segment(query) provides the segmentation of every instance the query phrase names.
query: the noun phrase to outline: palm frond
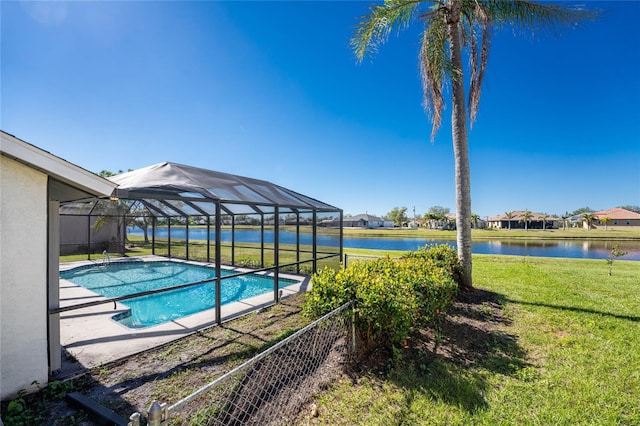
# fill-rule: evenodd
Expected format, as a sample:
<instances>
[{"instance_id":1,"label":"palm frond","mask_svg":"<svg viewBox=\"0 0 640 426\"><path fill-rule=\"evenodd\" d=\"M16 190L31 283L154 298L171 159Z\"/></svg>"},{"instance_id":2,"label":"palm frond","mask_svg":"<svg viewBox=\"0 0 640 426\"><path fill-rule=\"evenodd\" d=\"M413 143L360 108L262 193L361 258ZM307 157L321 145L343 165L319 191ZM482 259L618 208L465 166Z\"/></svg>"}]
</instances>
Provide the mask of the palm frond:
<instances>
[{"instance_id":1,"label":"palm frond","mask_svg":"<svg viewBox=\"0 0 640 426\"><path fill-rule=\"evenodd\" d=\"M469 93L468 106L470 117L470 122L472 126L477 116L482 83L487 64L491 41L491 37L492 19L481 6L473 9L473 15L467 14L468 21L468 26L471 33L470 40L470 64L471 72ZM478 40L481 40L480 47L480 51L478 51Z\"/></svg>"},{"instance_id":2,"label":"palm frond","mask_svg":"<svg viewBox=\"0 0 640 426\"><path fill-rule=\"evenodd\" d=\"M383 5L373 6L370 13L362 17L361 22L357 25L355 34L351 40L350 44L353 49L357 59L361 61L367 53L372 54L377 52L379 46L387 41L391 31L395 28L401 30L407 27L414 17L414 13L418 5L425 0L386 0Z\"/></svg>"},{"instance_id":3,"label":"palm frond","mask_svg":"<svg viewBox=\"0 0 640 426\"><path fill-rule=\"evenodd\" d=\"M423 90L423 104L426 111L431 117L432 125L431 140L433 141L441 123L442 113L444 106L443 88L446 78L453 76L453 68L447 50L448 35L446 21L442 13L432 13L422 17L426 20L420 55L420 67Z\"/></svg>"},{"instance_id":4,"label":"palm frond","mask_svg":"<svg viewBox=\"0 0 640 426\"><path fill-rule=\"evenodd\" d=\"M533 30L544 29L554 29L561 25L572 24L580 20L595 18L600 13L596 10L576 6L575 7L537 2L526 0L477 0L490 17L498 24L514 24L519 27L526 28Z\"/></svg>"}]
</instances>

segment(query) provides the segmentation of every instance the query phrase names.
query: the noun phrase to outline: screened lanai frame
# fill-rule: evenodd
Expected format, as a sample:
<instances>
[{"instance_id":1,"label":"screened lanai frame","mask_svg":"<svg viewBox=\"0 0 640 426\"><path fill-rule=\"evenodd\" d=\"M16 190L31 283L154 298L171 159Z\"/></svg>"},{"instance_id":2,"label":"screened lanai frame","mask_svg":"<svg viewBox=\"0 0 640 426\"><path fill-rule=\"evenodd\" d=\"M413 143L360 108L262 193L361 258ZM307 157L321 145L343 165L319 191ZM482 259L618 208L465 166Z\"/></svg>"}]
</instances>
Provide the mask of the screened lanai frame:
<instances>
[{"instance_id":1,"label":"screened lanai frame","mask_svg":"<svg viewBox=\"0 0 640 426\"><path fill-rule=\"evenodd\" d=\"M216 271L216 322L220 323L220 289L222 280L258 272L272 272L274 280L274 303L279 301L280 293L278 288L279 272L284 271L300 272L302 267L315 274L319 262L340 262L343 255L343 211L338 208L266 181L186 166L174 163L162 163L155 165L109 178L119 185L110 199L93 199L61 205L60 216L87 216L87 240L98 217L105 220L115 219L120 225L117 232L122 234L122 250L124 255L127 223L136 218L143 219L144 228L150 219L152 253L189 260L199 260L214 264ZM256 246L247 247L235 240L237 223L245 223L249 217L254 228L259 226L260 241L259 245L260 261L252 261L252 270L221 277L221 265L238 266L238 250L258 250ZM189 226L195 217L206 230L206 255L194 256L190 251ZM180 222L185 230L184 251L177 255L171 250L177 246L172 240L172 222ZM340 239L338 247L320 246L318 241L319 233L329 232ZM295 228L295 244L282 245L280 241L280 231ZM160 253L164 240L155 234L161 224L167 227L166 252ZM311 249L304 249L310 244L301 244L302 233L311 233ZM224 245L222 239L223 227L231 232L231 241ZM295 251L295 259L285 260L280 254ZM87 253L89 259L93 242L86 241ZM272 229L272 241L267 242L265 236ZM265 251L273 254L270 262L266 260ZM223 245L228 247L226 258L222 254ZM125 298L139 297L132 295Z\"/></svg>"}]
</instances>

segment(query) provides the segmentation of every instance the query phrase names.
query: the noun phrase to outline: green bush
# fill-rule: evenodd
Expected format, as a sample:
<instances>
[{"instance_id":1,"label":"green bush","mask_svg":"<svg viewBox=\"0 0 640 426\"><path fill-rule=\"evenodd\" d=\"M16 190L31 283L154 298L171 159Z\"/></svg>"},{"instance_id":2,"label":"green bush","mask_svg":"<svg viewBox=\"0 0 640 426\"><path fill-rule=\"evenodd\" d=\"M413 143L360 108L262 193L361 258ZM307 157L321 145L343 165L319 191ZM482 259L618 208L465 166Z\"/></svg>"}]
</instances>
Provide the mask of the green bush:
<instances>
[{"instance_id":1,"label":"green bush","mask_svg":"<svg viewBox=\"0 0 640 426\"><path fill-rule=\"evenodd\" d=\"M385 346L394 346L404 341L414 326L434 325L451 305L458 287L454 274L459 266L456 254L453 259L448 249L436 246L407 255L401 259L382 258L374 260L355 262L345 269L337 270L324 268L312 277L313 287L307 298L304 309L306 314L316 318L325 314L351 300L355 300L356 314L356 324L367 343Z\"/></svg>"},{"instance_id":2,"label":"green bush","mask_svg":"<svg viewBox=\"0 0 640 426\"><path fill-rule=\"evenodd\" d=\"M428 259L434 262L437 266L442 268L448 272L458 285L461 283L462 269L456 250L451 246L447 244L440 244L438 245L425 245L417 251L409 252L403 257L407 259Z\"/></svg>"}]
</instances>

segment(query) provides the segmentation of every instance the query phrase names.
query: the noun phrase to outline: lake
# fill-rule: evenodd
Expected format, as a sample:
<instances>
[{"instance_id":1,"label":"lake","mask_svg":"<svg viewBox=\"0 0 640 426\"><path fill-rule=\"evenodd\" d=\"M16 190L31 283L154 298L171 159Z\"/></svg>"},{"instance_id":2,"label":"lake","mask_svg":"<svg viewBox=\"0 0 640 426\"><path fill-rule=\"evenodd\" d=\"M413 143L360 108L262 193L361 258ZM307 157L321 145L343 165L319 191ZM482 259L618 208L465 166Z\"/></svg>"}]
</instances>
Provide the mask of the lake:
<instances>
[{"instance_id":1,"label":"lake","mask_svg":"<svg viewBox=\"0 0 640 426\"><path fill-rule=\"evenodd\" d=\"M476 254L485 254L576 258L605 259L609 256L611 248L616 244L628 254L618 259L640 261L640 241L580 240L559 240L555 239L545 240L500 240L493 239L487 240L472 241L472 252ZM406 251L415 250L427 244L449 244L456 247L456 242L451 240L426 239L422 238L356 238L344 237L344 248L353 248ZM237 243L260 243L260 230L242 230L235 231L235 239ZM327 246L336 247L340 244L338 237L318 234L317 239L318 246ZM207 230L202 228L190 228L189 233L190 240L207 240ZM296 235L292 232L280 231L280 244L296 244ZM172 228L171 238L186 239L186 228ZM300 233L300 243L304 245L311 245L313 235ZM156 234L157 238L167 238L167 228L156 228ZM221 234L221 241L231 241L231 230L223 230ZM131 235L143 236L142 231L137 228L128 228L127 232ZM265 231L265 243L273 242L273 231ZM212 242L215 238L215 231L210 231L210 238Z\"/></svg>"}]
</instances>

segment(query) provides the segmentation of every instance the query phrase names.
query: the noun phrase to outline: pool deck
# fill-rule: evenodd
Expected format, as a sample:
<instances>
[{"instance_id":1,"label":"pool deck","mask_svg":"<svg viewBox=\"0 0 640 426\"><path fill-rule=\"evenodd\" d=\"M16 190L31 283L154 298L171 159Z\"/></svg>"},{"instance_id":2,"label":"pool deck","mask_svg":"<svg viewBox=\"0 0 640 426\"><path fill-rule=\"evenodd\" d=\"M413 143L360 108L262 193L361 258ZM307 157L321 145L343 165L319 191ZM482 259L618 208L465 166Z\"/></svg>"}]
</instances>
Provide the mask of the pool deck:
<instances>
[{"instance_id":1,"label":"pool deck","mask_svg":"<svg viewBox=\"0 0 640 426\"><path fill-rule=\"evenodd\" d=\"M129 308L118 302L114 302L60 313L60 324L61 344L77 363L72 360L63 361L63 367L56 375L63 377L72 376L88 369L115 361L186 336L204 328L216 325L214 308L158 325L140 329L131 329L113 320L113 316L119 313L126 312ZM223 322L253 311L273 304L273 292L264 294L221 306L221 317ZM60 278L60 308L97 300L104 300L105 297ZM310 287L310 277L281 273L279 277L297 280L296 284L282 288L282 298L307 291ZM60 264L61 271L84 265L98 263L93 260ZM148 261L164 260L183 261L156 256L144 256L139 258ZM250 271L250 269L225 267L239 272ZM209 263L188 261L193 264L213 266Z\"/></svg>"}]
</instances>

